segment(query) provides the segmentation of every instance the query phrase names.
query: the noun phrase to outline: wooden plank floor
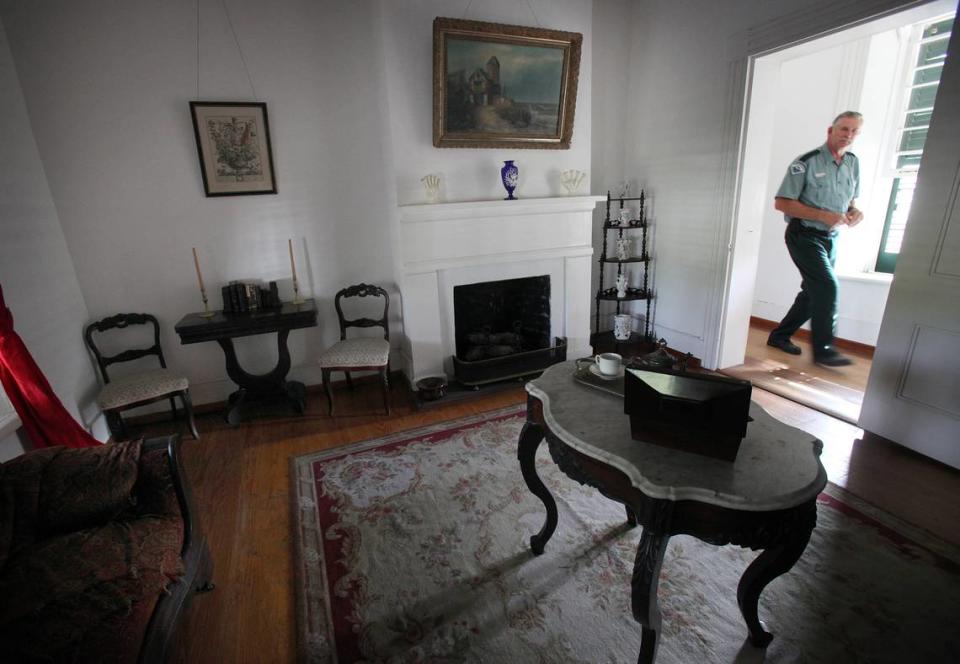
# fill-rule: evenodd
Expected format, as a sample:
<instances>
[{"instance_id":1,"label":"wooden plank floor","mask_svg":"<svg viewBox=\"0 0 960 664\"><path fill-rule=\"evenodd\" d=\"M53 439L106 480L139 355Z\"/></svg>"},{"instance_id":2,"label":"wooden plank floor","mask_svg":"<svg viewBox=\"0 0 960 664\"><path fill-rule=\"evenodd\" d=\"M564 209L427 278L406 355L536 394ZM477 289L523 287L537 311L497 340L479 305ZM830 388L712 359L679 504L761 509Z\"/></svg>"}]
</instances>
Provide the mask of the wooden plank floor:
<instances>
[{"instance_id":1,"label":"wooden plank floor","mask_svg":"<svg viewBox=\"0 0 960 664\"><path fill-rule=\"evenodd\" d=\"M343 387L337 391L338 416L328 418L324 396L312 392L306 417L265 419L231 429L216 412L199 416L200 441L185 440L185 464L214 561L215 591L192 598L171 662L185 663L212 662L250 663L291 662L295 659L295 625L292 559L292 517L289 501L289 458L403 430L524 402L526 396L521 386L485 397L416 411L410 394L398 379L392 391L393 415L382 414L378 389L374 384L360 384L352 394ZM757 389L754 398L775 417L811 432L826 443L823 458L831 479L875 503L954 542L960 543L959 473L900 448L888 449L859 443L857 428ZM167 433L176 426L170 423L157 423L149 426L148 434Z\"/></svg>"},{"instance_id":2,"label":"wooden plank floor","mask_svg":"<svg viewBox=\"0 0 960 664\"><path fill-rule=\"evenodd\" d=\"M865 391L873 359L869 354L852 350L840 349L843 354L852 360L852 365L835 369L822 367L813 363L811 343L797 336L791 340L803 350L801 355L791 355L765 344L770 330L754 325L750 325L746 353L747 357L756 361L772 361L780 363L792 371L806 373L822 380L829 381L853 390Z\"/></svg>"},{"instance_id":3,"label":"wooden plank floor","mask_svg":"<svg viewBox=\"0 0 960 664\"><path fill-rule=\"evenodd\" d=\"M811 406L853 424L857 423L872 361L869 354L846 350L844 354L852 360L852 365L835 369L825 368L813 363L810 343L798 337L793 340L804 352L800 355L792 355L766 345L768 330L754 325L750 326L744 364L722 369L723 373L741 379L748 380L755 385L802 404Z\"/></svg>"}]
</instances>

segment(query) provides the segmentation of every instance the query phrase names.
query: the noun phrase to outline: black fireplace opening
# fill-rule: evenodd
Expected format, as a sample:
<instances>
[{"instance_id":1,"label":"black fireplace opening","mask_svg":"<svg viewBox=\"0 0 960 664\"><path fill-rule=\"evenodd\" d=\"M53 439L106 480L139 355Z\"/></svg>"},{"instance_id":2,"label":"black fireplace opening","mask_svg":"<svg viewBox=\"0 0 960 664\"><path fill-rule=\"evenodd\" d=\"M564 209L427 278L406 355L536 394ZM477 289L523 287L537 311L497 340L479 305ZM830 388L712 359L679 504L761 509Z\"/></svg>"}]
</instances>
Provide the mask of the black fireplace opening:
<instances>
[{"instance_id":1,"label":"black fireplace opening","mask_svg":"<svg viewBox=\"0 0 960 664\"><path fill-rule=\"evenodd\" d=\"M507 356L551 347L550 292L550 279L547 275L455 286L453 290L456 358L467 363Z\"/></svg>"}]
</instances>

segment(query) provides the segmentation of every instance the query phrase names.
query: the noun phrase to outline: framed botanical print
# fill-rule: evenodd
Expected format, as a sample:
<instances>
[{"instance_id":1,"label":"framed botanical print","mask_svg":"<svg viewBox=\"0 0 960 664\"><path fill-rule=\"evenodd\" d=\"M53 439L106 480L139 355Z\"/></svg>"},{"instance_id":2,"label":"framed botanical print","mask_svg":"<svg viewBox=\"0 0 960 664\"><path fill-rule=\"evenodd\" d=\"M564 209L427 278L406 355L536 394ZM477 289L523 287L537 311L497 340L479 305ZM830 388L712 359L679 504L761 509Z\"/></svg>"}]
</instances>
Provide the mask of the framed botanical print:
<instances>
[{"instance_id":1,"label":"framed botanical print","mask_svg":"<svg viewBox=\"0 0 960 664\"><path fill-rule=\"evenodd\" d=\"M269 132L266 103L257 102L209 102L193 101L190 105L205 192L208 197L240 195L275 194L277 190Z\"/></svg>"},{"instance_id":2,"label":"framed botanical print","mask_svg":"<svg viewBox=\"0 0 960 664\"><path fill-rule=\"evenodd\" d=\"M572 136L582 42L582 34L543 29L437 17L434 21L434 38L433 145L440 147L569 149Z\"/></svg>"}]
</instances>

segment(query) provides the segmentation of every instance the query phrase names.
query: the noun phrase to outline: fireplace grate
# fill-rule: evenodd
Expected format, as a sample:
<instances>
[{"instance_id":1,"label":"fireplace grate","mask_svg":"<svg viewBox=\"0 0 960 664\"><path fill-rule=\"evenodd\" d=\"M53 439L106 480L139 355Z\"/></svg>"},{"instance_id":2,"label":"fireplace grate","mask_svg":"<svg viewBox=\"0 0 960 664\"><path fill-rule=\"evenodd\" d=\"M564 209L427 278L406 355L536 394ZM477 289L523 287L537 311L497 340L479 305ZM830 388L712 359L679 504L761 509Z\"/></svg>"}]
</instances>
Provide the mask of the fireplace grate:
<instances>
[{"instance_id":1,"label":"fireplace grate","mask_svg":"<svg viewBox=\"0 0 960 664\"><path fill-rule=\"evenodd\" d=\"M453 358L455 380L466 386L477 386L511 378L517 378L542 371L552 365L566 360L567 346L566 337L557 337L553 346L530 351L515 353L505 356L473 361L460 360L455 354Z\"/></svg>"}]
</instances>

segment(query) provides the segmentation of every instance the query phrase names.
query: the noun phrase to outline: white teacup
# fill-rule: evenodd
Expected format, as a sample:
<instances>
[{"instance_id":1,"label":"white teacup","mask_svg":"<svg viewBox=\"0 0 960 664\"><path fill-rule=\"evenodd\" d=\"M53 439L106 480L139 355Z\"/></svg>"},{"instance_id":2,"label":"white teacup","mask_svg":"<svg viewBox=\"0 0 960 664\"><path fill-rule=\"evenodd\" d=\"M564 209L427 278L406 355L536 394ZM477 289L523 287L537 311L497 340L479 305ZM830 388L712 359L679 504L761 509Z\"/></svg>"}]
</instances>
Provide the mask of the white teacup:
<instances>
[{"instance_id":1,"label":"white teacup","mask_svg":"<svg viewBox=\"0 0 960 664\"><path fill-rule=\"evenodd\" d=\"M609 376L617 375L620 371L622 362L622 356L618 353L609 353L596 354L595 361L601 374Z\"/></svg>"}]
</instances>

